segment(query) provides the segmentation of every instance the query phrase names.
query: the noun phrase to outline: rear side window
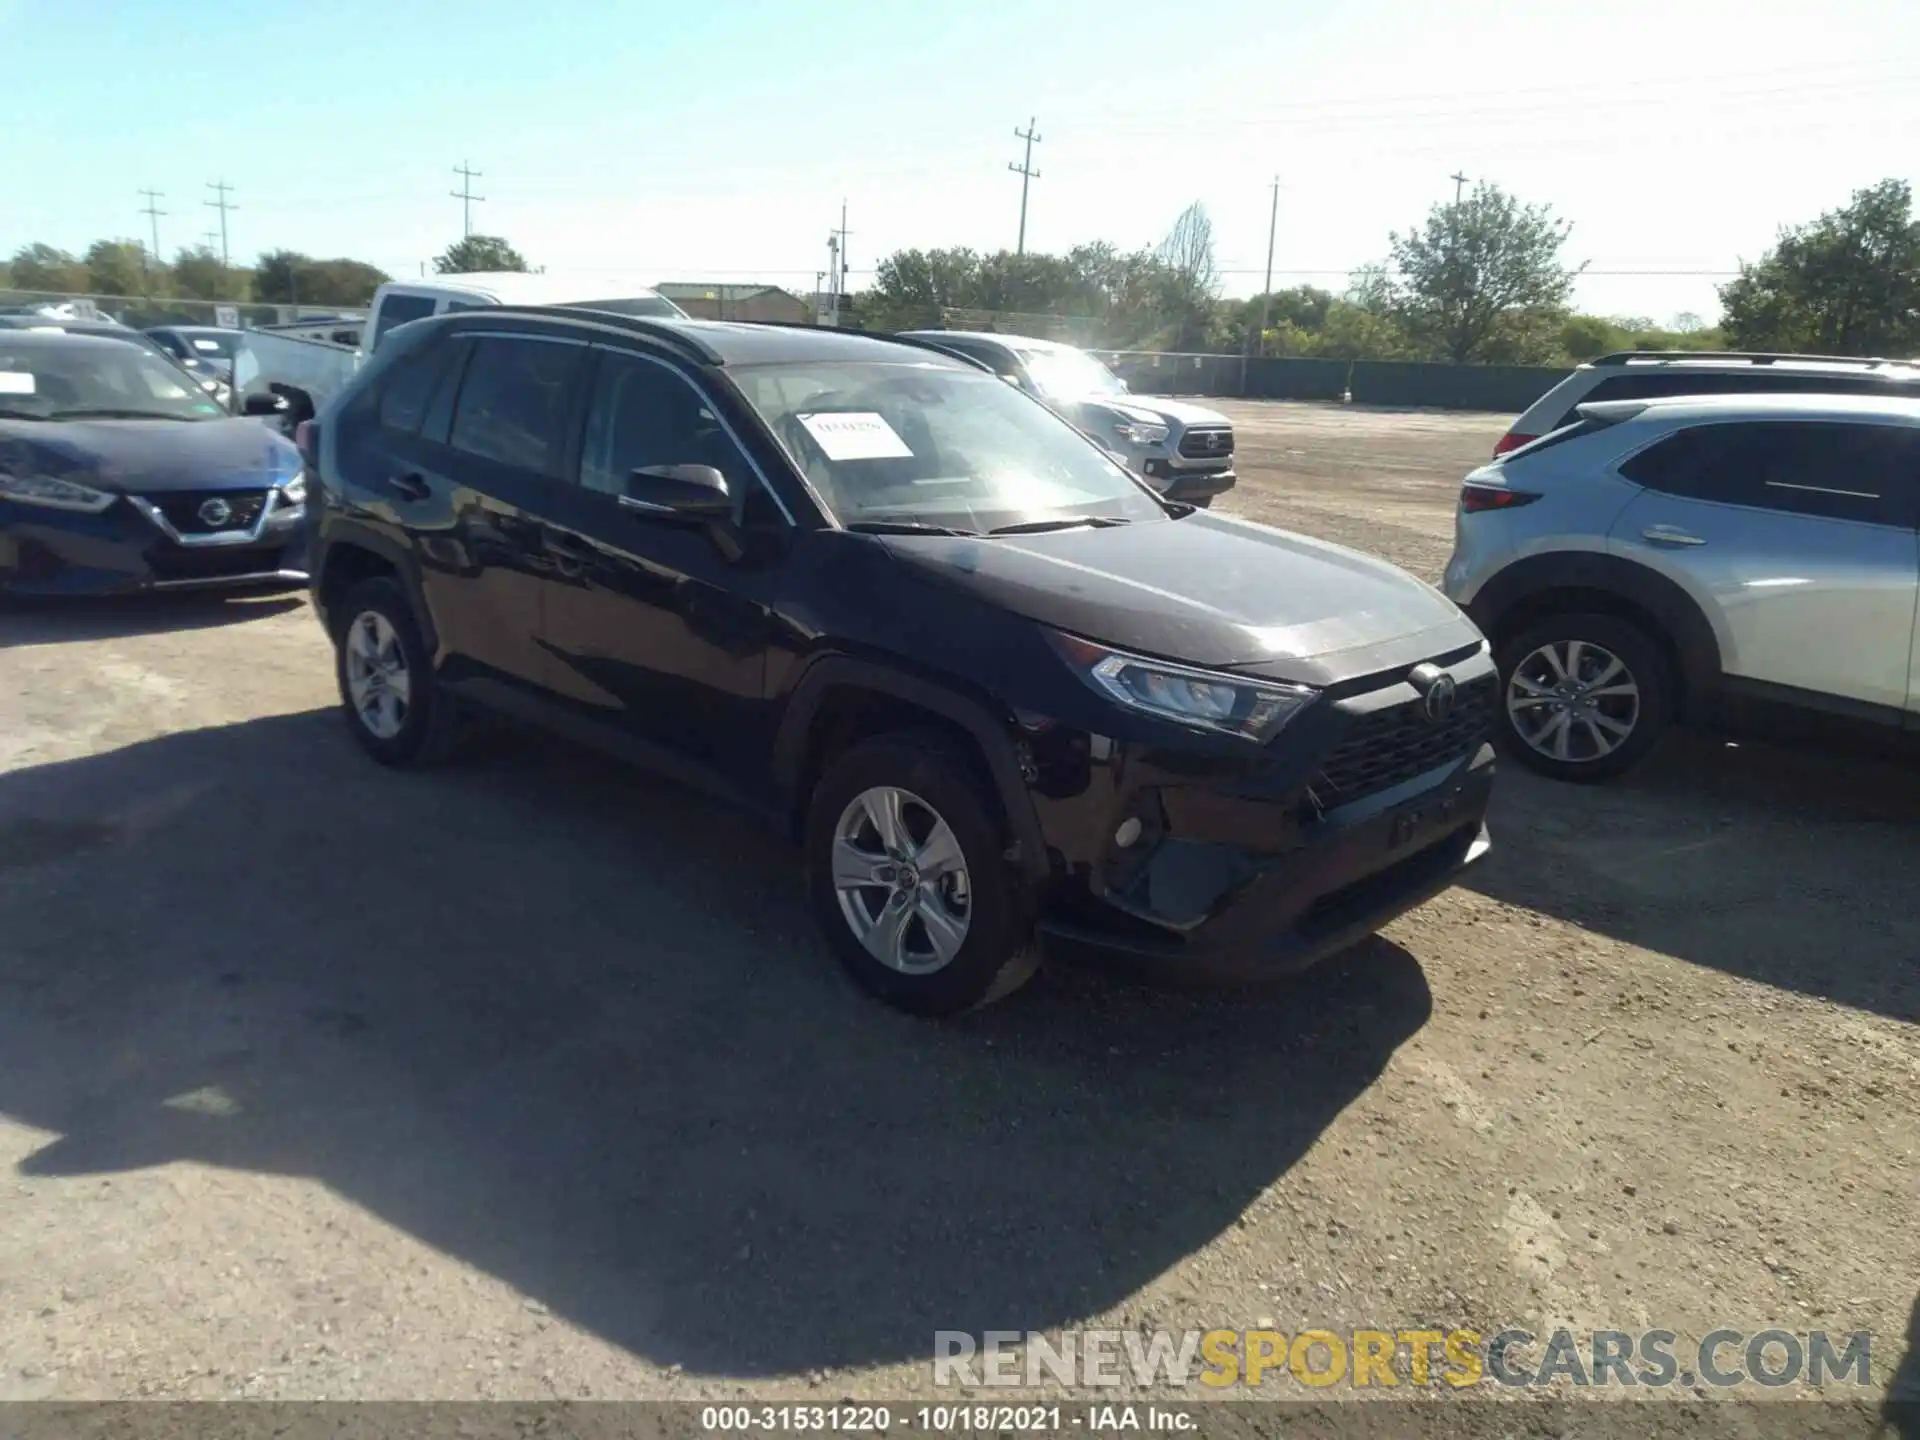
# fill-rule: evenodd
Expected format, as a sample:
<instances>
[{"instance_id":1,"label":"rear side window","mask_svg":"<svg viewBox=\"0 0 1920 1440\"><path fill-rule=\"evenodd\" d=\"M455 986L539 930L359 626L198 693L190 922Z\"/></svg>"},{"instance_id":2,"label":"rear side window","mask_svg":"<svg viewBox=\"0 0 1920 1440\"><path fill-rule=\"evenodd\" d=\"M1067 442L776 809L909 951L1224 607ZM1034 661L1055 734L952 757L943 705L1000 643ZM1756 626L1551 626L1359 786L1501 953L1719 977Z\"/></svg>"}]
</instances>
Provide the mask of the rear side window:
<instances>
[{"instance_id":1,"label":"rear side window","mask_svg":"<svg viewBox=\"0 0 1920 1440\"><path fill-rule=\"evenodd\" d=\"M385 335L396 326L429 316L433 313L436 301L430 297L390 294L382 299L376 319L372 339L373 346L377 347Z\"/></svg>"},{"instance_id":2,"label":"rear side window","mask_svg":"<svg viewBox=\"0 0 1920 1440\"><path fill-rule=\"evenodd\" d=\"M1580 404L1611 400L1650 399L1709 394L1763 394L1796 393L1920 395L1920 389L1862 375L1824 374L1754 367L1744 370L1661 368L1608 376L1577 400ZM1557 423L1572 424L1578 417L1573 408Z\"/></svg>"},{"instance_id":3,"label":"rear side window","mask_svg":"<svg viewBox=\"0 0 1920 1440\"><path fill-rule=\"evenodd\" d=\"M1800 421L1752 421L1697 426L1671 435L1621 464L1621 473L1634 482L1665 493L1703 500L1827 518L1896 525L1909 524L1920 465L1920 435L1901 426Z\"/></svg>"},{"instance_id":4,"label":"rear side window","mask_svg":"<svg viewBox=\"0 0 1920 1440\"><path fill-rule=\"evenodd\" d=\"M493 338L478 339L469 359L455 408L449 443L458 451L500 464L552 474L554 460L562 447L562 429L569 402L569 384L585 352L583 347L540 340Z\"/></svg>"},{"instance_id":5,"label":"rear side window","mask_svg":"<svg viewBox=\"0 0 1920 1440\"><path fill-rule=\"evenodd\" d=\"M1496 463L1506 464L1519 459L1529 458L1566 442L1608 428L1612 422L1590 419L1578 419L1574 420L1540 438L1498 457Z\"/></svg>"},{"instance_id":6,"label":"rear side window","mask_svg":"<svg viewBox=\"0 0 1920 1440\"><path fill-rule=\"evenodd\" d=\"M403 356L389 373L381 393L379 411L380 424L385 429L410 434L418 430L438 382L444 372L447 358L452 347L443 343L429 346Z\"/></svg>"}]
</instances>

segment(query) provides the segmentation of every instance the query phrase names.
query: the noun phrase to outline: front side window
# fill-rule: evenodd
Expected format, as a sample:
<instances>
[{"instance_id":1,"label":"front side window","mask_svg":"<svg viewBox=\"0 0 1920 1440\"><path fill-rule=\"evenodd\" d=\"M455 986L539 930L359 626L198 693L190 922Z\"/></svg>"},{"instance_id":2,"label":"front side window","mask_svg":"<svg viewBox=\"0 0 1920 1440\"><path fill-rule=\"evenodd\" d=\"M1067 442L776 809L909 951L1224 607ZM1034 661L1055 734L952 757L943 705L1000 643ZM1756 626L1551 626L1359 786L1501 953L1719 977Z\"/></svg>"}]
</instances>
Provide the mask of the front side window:
<instances>
[{"instance_id":1,"label":"front side window","mask_svg":"<svg viewBox=\"0 0 1920 1440\"><path fill-rule=\"evenodd\" d=\"M1044 394L1058 398L1077 398L1094 395L1116 395L1125 393L1126 387L1100 362L1077 349L1017 349L1018 355L1034 382Z\"/></svg>"},{"instance_id":2,"label":"front side window","mask_svg":"<svg viewBox=\"0 0 1920 1440\"><path fill-rule=\"evenodd\" d=\"M612 495L626 494L631 473L640 468L685 464L708 465L720 471L736 495L750 480L742 456L715 416L689 384L658 363L610 352L602 357L590 402L580 462L580 481L586 488Z\"/></svg>"},{"instance_id":3,"label":"front side window","mask_svg":"<svg viewBox=\"0 0 1920 1440\"><path fill-rule=\"evenodd\" d=\"M385 335L394 328L411 321L428 317L434 313L436 301L430 297L396 294L389 294L381 299L373 334L373 343L376 348Z\"/></svg>"},{"instance_id":4,"label":"front side window","mask_svg":"<svg viewBox=\"0 0 1920 1440\"><path fill-rule=\"evenodd\" d=\"M875 522L921 524L980 531L1016 524L1075 519L1157 520L1167 513L1119 465L1044 407L987 373L914 363L795 363L730 367L727 372L842 525Z\"/></svg>"},{"instance_id":5,"label":"front side window","mask_svg":"<svg viewBox=\"0 0 1920 1440\"><path fill-rule=\"evenodd\" d=\"M553 457L559 452L570 381L584 353L583 347L537 340L489 337L476 340L456 401L450 440L452 447L471 456L518 468L551 474Z\"/></svg>"},{"instance_id":6,"label":"front side window","mask_svg":"<svg viewBox=\"0 0 1920 1440\"><path fill-rule=\"evenodd\" d=\"M401 358L389 373L381 392L378 417L383 428L409 434L418 431L439 380L445 369L445 360L453 347L443 344L416 348Z\"/></svg>"},{"instance_id":7,"label":"front side window","mask_svg":"<svg viewBox=\"0 0 1920 1440\"><path fill-rule=\"evenodd\" d=\"M1827 518L1901 525L1920 472L1920 438L1908 427L1844 422L1781 420L1697 425L1671 435L1624 461L1619 470L1629 479L1648 488L1696 499Z\"/></svg>"},{"instance_id":8,"label":"front side window","mask_svg":"<svg viewBox=\"0 0 1920 1440\"><path fill-rule=\"evenodd\" d=\"M63 345L10 343L0 338L0 413L12 418L65 419L166 419L192 421L220 418L225 412L190 375L146 347L115 340L77 340Z\"/></svg>"}]
</instances>

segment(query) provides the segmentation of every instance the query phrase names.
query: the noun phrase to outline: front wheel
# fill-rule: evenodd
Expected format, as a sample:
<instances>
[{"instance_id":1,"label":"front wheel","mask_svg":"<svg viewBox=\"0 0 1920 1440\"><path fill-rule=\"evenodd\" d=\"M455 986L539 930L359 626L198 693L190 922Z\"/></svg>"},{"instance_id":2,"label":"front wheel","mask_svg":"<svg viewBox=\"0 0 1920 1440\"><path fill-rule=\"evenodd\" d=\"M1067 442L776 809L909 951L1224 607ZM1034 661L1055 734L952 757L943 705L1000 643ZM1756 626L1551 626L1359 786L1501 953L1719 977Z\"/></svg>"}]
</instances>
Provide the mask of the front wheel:
<instances>
[{"instance_id":1,"label":"front wheel","mask_svg":"<svg viewBox=\"0 0 1920 1440\"><path fill-rule=\"evenodd\" d=\"M864 989L902 1010L925 1016L949 1016L1001 998L1025 983L1036 967L1025 894L1006 855L1001 825L975 765L941 734L912 733L878 737L855 746L831 765L811 796L803 843L808 886L818 922L841 962Z\"/></svg>"},{"instance_id":2,"label":"front wheel","mask_svg":"<svg viewBox=\"0 0 1920 1440\"><path fill-rule=\"evenodd\" d=\"M1633 623L1600 613L1548 616L1503 644L1497 662L1502 686L1500 729L1507 751L1527 767L1552 778L1580 782L1603 781L1628 771L1649 752L1671 721L1670 686L1665 659L1655 641Z\"/></svg>"}]
</instances>

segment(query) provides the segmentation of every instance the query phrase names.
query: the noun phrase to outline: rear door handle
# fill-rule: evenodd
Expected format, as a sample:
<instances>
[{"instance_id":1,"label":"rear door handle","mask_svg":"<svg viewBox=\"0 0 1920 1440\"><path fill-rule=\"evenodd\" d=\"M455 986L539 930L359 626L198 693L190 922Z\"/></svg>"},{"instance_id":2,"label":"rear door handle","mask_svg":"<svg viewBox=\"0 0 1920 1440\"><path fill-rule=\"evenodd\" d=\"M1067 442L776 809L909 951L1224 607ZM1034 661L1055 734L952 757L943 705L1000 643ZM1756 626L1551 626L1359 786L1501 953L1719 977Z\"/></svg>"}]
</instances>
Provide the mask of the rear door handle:
<instances>
[{"instance_id":1,"label":"rear door handle","mask_svg":"<svg viewBox=\"0 0 1920 1440\"><path fill-rule=\"evenodd\" d=\"M426 501L431 492L430 487L422 475L416 472L389 477L385 487L404 500L412 502Z\"/></svg>"},{"instance_id":2,"label":"rear door handle","mask_svg":"<svg viewBox=\"0 0 1920 1440\"><path fill-rule=\"evenodd\" d=\"M1644 529L1642 533L1645 540L1653 544L1683 547L1701 546L1707 543L1704 538L1694 535L1677 526L1663 524L1650 526Z\"/></svg>"}]
</instances>

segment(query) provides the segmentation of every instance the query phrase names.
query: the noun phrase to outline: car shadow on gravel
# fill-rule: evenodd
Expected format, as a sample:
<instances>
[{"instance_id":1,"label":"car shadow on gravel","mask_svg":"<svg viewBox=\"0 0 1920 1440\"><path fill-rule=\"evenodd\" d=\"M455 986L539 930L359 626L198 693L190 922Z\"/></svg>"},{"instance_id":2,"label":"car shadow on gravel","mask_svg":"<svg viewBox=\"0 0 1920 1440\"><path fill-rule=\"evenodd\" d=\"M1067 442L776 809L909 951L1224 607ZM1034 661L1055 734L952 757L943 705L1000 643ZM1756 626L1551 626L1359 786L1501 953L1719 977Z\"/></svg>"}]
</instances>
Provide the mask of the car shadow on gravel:
<instances>
[{"instance_id":1,"label":"car shadow on gravel","mask_svg":"<svg viewBox=\"0 0 1920 1440\"><path fill-rule=\"evenodd\" d=\"M468 765L430 774L387 773L360 757L335 714L313 711L166 737L103 755L0 776L0 889L0 1111L56 1136L21 1165L32 1176L94 1175L179 1160L311 1177L422 1241L506 1280L559 1315L651 1360L699 1373L774 1374L930 1357L935 1329L1043 1328L1104 1311L1224 1233L1374 1079L1432 1008L1420 966L1398 946L1376 939L1281 989L1176 992L1058 966L1002 1006L944 1025L896 1016L852 990L814 937L792 853L749 823L672 786L519 736Z\"/></svg>"},{"instance_id":2,"label":"car shadow on gravel","mask_svg":"<svg viewBox=\"0 0 1920 1440\"><path fill-rule=\"evenodd\" d=\"M304 591L247 595L206 592L161 592L152 594L120 597L79 597L59 600L0 596L0 650L14 646L89 641L214 627L273 617L304 605Z\"/></svg>"},{"instance_id":3,"label":"car shadow on gravel","mask_svg":"<svg viewBox=\"0 0 1920 1440\"><path fill-rule=\"evenodd\" d=\"M1571 922L1585 929L1725 972L1911 1022L1920 1020L1920 919L1910 901L1920 864L1920 765L1854 750L1798 748L1752 740L1732 743L1704 734L1676 733L1641 767L1613 784L1588 787L1548 781L1504 761L1492 817L1495 853L1466 883L1488 896Z\"/></svg>"}]
</instances>

